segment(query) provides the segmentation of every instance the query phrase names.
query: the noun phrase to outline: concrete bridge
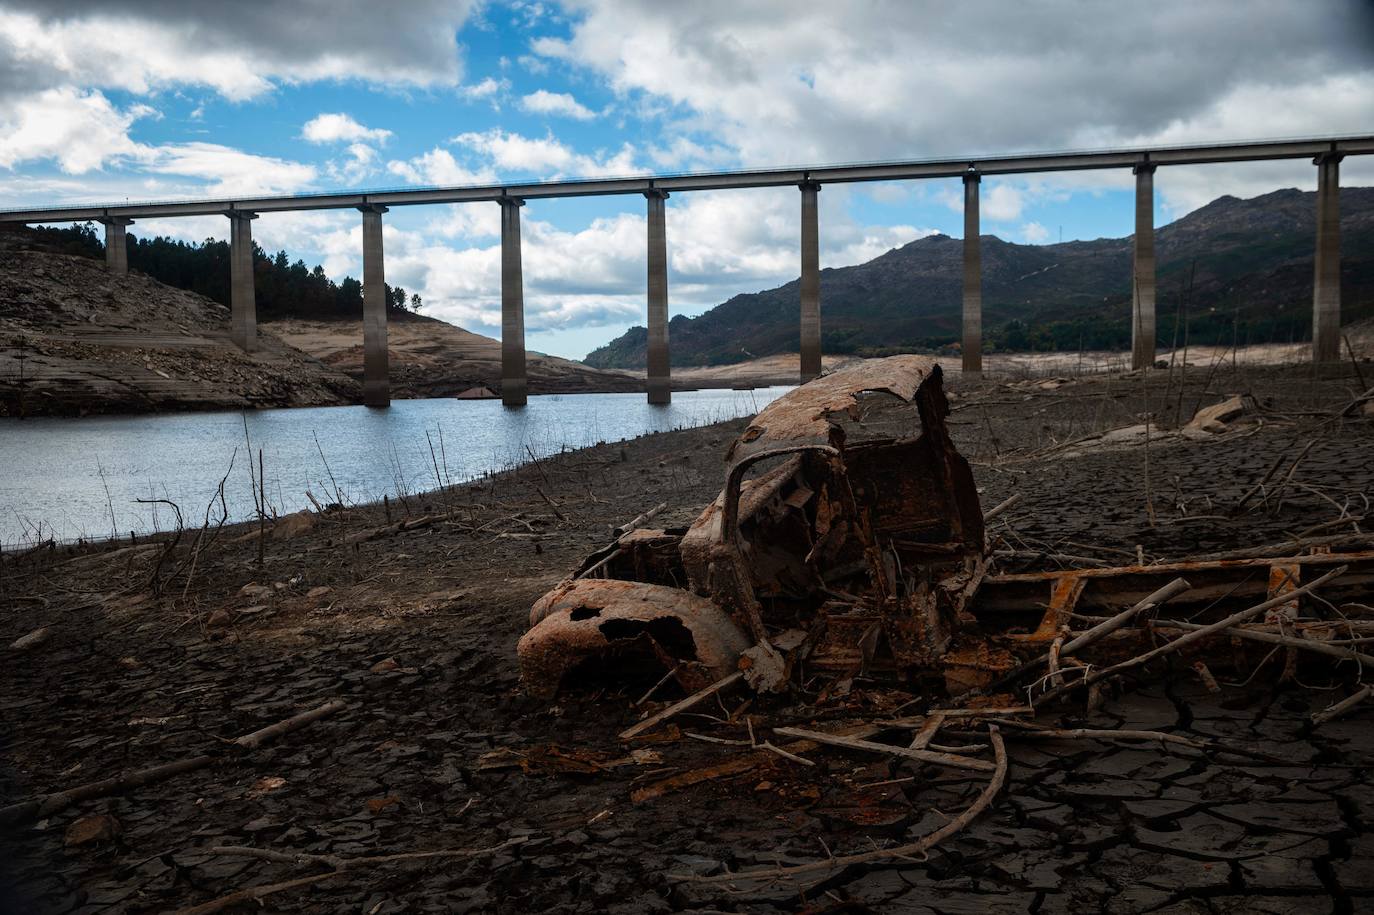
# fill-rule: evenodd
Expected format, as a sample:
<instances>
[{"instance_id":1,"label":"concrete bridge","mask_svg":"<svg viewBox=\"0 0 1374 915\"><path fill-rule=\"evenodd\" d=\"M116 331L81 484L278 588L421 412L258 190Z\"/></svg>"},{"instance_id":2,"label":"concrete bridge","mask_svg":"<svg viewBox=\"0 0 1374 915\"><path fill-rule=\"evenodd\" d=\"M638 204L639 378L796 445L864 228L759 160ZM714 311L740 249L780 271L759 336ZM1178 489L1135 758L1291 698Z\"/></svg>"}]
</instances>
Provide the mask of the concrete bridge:
<instances>
[{"instance_id":1,"label":"concrete bridge","mask_svg":"<svg viewBox=\"0 0 1374 915\"><path fill-rule=\"evenodd\" d=\"M824 184L962 177L964 189L962 360L964 372L982 371L979 187L982 176L1131 168L1136 179L1132 314L1133 368L1149 368L1155 359L1154 171L1175 165L1310 158L1318 170L1312 360L1327 363L1339 360L1340 296L1339 229L1339 163L1345 156L1374 154L1374 136L1365 136L899 162L521 184L298 195L274 197L0 210L0 223L100 222L105 225L108 268L115 273L127 272L126 228L137 219L222 214L231 221L231 325L234 342L248 352L256 345L256 311L253 285L251 221L261 213L352 208L363 214L364 400L370 407L390 404L382 220L391 206L495 202L501 206L502 400L508 406L524 405L527 397L519 207L528 199L612 195L643 195L647 201L647 391L650 404L670 402L665 199L673 192L792 186L800 189L800 381L805 382L821 371L817 193Z\"/></svg>"}]
</instances>

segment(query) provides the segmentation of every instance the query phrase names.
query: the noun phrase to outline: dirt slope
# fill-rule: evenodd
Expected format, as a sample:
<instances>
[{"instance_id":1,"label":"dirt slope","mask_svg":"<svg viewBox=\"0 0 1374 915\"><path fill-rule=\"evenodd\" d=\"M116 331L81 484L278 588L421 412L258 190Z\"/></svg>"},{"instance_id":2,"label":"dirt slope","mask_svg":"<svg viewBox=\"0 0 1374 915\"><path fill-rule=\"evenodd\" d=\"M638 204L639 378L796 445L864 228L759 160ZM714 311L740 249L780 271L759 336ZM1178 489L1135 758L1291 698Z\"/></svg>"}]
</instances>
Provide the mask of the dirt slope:
<instances>
[{"instance_id":1,"label":"dirt slope","mask_svg":"<svg viewBox=\"0 0 1374 915\"><path fill-rule=\"evenodd\" d=\"M340 372L282 343L270 333L260 333L260 350L246 355L229 341L229 310L208 298L167 286L142 275L111 276L100 261L41 250L21 235L0 234L0 416L45 415L346 404L360 399L358 384Z\"/></svg>"}]
</instances>

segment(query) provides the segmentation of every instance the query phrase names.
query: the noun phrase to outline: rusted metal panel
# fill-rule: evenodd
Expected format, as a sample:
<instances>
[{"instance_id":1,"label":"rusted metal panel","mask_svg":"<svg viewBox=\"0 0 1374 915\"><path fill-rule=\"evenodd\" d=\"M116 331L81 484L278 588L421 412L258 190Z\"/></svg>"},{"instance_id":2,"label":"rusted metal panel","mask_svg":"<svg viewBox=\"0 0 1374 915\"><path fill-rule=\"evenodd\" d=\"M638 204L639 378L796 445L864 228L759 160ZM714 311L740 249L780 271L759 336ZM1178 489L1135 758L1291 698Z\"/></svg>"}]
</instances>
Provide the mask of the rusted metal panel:
<instances>
[{"instance_id":1,"label":"rusted metal panel","mask_svg":"<svg viewBox=\"0 0 1374 915\"><path fill-rule=\"evenodd\" d=\"M713 603L680 589L628 581L583 579L566 581L540 599L531 610L532 627L517 644L522 680L531 694L553 696L565 677L580 665L630 653L646 654L671 669L676 662L690 662L706 672L710 680L733 672L739 656L751 642Z\"/></svg>"}]
</instances>

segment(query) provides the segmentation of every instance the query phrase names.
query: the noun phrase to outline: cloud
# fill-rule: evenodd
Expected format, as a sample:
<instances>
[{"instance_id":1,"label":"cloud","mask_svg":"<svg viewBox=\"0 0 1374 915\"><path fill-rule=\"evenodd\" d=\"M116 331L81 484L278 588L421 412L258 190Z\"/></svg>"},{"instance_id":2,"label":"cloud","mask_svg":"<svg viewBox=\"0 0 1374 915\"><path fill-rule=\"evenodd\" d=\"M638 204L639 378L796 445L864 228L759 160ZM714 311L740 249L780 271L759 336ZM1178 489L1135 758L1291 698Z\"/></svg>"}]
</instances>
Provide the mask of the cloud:
<instances>
[{"instance_id":1,"label":"cloud","mask_svg":"<svg viewBox=\"0 0 1374 915\"><path fill-rule=\"evenodd\" d=\"M98 90L85 91L64 87L45 91L20 99L0 112L0 166L11 169L20 164L37 159L54 159L62 171L71 174L82 174L99 169L112 160L143 157L149 149L133 141L128 134L134 121L152 112L147 106L138 105L122 110L116 107Z\"/></svg>"},{"instance_id":2,"label":"cloud","mask_svg":"<svg viewBox=\"0 0 1374 915\"><path fill-rule=\"evenodd\" d=\"M1031 221L1023 224L1020 228L1019 233L1021 240L1027 244L1041 244L1047 241L1050 234L1048 229L1038 222Z\"/></svg>"},{"instance_id":3,"label":"cloud","mask_svg":"<svg viewBox=\"0 0 1374 915\"><path fill-rule=\"evenodd\" d=\"M933 17L925 4L846 5L706 0L687 5L641 0L569 0L565 5L574 22L567 38L538 37L533 52L598 75L627 101L643 100L679 126L730 147L743 167L946 156L1162 142L1193 142L1312 133L1365 133L1374 118L1374 9L1364 0L1334 0L1317 10L1300 0L1260 0L1242 5L1164 0L1114 16L1087 15L1073 0L1001 6L992 21L980 4L952 5Z\"/></svg>"},{"instance_id":4,"label":"cloud","mask_svg":"<svg viewBox=\"0 0 1374 915\"><path fill-rule=\"evenodd\" d=\"M288 194L308 188L316 179L316 169L311 165L272 157L256 155L218 144L198 142L152 147L143 155L143 168L154 173L196 178L206 182L200 190L202 194L215 197L247 196Z\"/></svg>"},{"instance_id":5,"label":"cloud","mask_svg":"<svg viewBox=\"0 0 1374 915\"><path fill-rule=\"evenodd\" d=\"M544 179L572 176L579 177L611 177L642 173L634 158L634 149L627 143L614 153L602 151L589 155L576 152L550 134L541 139L493 128L483 132L467 132L452 138L451 142L486 158L498 168L521 174L532 174Z\"/></svg>"},{"instance_id":6,"label":"cloud","mask_svg":"<svg viewBox=\"0 0 1374 915\"><path fill-rule=\"evenodd\" d=\"M180 85L202 85L236 101L258 97L280 84L322 80L358 81L391 86L458 85L463 71L454 35L472 13L471 0L412 0L403 4L306 0L288 7L248 0L224 0L210 5L173 0L147 0L114 8L100 0L9 0L0 17L0 69L0 94L27 93L63 85L118 89L142 94Z\"/></svg>"},{"instance_id":7,"label":"cloud","mask_svg":"<svg viewBox=\"0 0 1374 915\"><path fill-rule=\"evenodd\" d=\"M566 93L555 93L542 89L522 97L520 105L525 112L566 117L578 120L593 120L597 115L577 101L573 95Z\"/></svg>"},{"instance_id":8,"label":"cloud","mask_svg":"<svg viewBox=\"0 0 1374 915\"><path fill-rule=\"evenodd\" d=\"M321 113L303 125L301 137L309 142L317 144L364 141L383 143L393 134L390 130L368 128L359 123L346 113Z\"/></svg>"},{"instance_id":9,"label":"cloud","mask_svg":"<svg viewBox=\"0 0 1374 915\"><path fill-rule=\"evenodd\" d=\"M499 80L489 76L476 83L459 89L459 95L470 101L494 99L498 94L508 91L511 86L510 80L504 78Z\"/></svg>"},{"instance_id":10,"label":"cloud","mask_svg":"<svg viewBox=\"0 0 1374 915\"><path fill-rule=\"evenodd\" d=\"M419 156L404 160L394 160L387 163L387 170L410 183L425 186L461 186L494 184L499 180L494 172L488 167L469 168L460 164L448 150L436 147Z\"/></svg>"}]
</instances>

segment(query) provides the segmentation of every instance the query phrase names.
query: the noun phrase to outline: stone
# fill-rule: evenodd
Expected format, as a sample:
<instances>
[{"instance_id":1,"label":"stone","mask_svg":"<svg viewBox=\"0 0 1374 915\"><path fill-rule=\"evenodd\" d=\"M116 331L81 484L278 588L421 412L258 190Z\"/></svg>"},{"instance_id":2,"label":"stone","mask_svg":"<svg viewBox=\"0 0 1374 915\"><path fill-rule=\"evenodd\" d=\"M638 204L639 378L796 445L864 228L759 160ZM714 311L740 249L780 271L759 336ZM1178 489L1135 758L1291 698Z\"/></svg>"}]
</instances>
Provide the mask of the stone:
<instances>
[{"instance_id":1,"label":"stone","mask_svg":"<svg viewBox=\"0 0 1374 915\"><path fill-rule=\"evenodd\" d=\"M75 820L67 829L64 835L64 846L75 847L101 842L113 841L122 831L119 823L114 817L107 814L91 814Z\"/></svg>"},{"instance_id":2,"label":"stone","mask_svg":"<svg viewBox=\"0 0 1374 915\"><path fill-rule=\"evenodd\" d=\"M9 646L11 650L24 651L36 648L48 641L52 634L50 627L41 627L16 640Z\"/></svg>"},{"instance_id":3,"label":"stone","mask_svg":"<svg viewBox=\"0 0 1374 915\"><path fill-rule=\"evenodd\" d=\"M271 537L276 540L283 540L292 538L308 532L317 525L317 517L309 511L300 511L285 515L278 519L271 529Z\"/></svg>"},{"instance_id":4,"label":"stone","mask_svg":"<svg viewBox=\"0 0 1374 915\"><path fill-rule=\"evenodd\" d=\"M1187 428L1213 433L1227 430L1226 424L1241 416L1246 411L1240 395L1234 395L1219 403L1199 410L1188 424Z\"/></svg>"}]
</instances>

